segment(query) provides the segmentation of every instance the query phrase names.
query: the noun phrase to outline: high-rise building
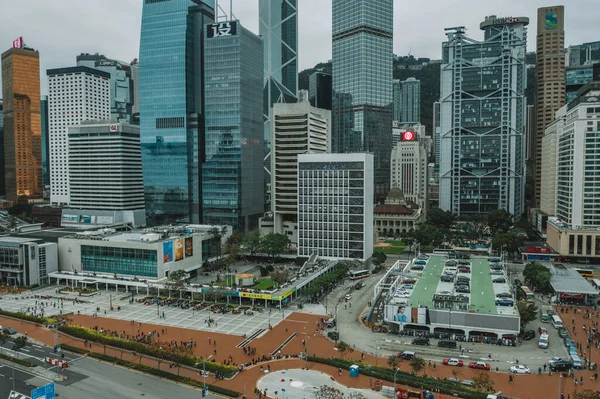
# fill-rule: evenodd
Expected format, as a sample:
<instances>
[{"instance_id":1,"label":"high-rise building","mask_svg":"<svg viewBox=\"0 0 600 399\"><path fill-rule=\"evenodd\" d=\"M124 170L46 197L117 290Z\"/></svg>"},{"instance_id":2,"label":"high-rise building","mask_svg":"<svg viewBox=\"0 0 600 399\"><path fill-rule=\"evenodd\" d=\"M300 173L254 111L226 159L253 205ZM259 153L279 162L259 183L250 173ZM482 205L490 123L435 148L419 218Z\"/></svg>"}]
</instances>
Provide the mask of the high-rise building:
<instances>
[{"instance_id":1,"label":"high-rise building","mask_svg":"<svg viewBox=\"0 0 600 399\"><path fill-rule=\"evenodd\" d=\"M556 215L557 164L557 136L563 132L567 106L564 106L556 112L556 118L546 129L542 141L542 163L540 208L543 216L551 216Z\"/></svg>"},{"instance_id":2,"label":"high-rise building","mask_svg":"<svg viewBox=\"0 0 600 399\"><path fill-rule=\"evenodd\" d=\"M3 106L3 102L0 98L0 196L5 195L5 178L4 157L4 141Z\"/></svg>"},{"instance_id":3,"label":"high-rise building","mask_svg":"<svg viewBox=\"0 0 600 399\"><path fill-rule=\"evenodd\" d=\"M585 85L593 81L600 81L600 62L581 66L567 66L565 69L565 79L566 103L573 101L578 95L578 91Z\"/></svg>"},{"instance_id":4,"label":"high-rise building","mask_svg":"<svg viewBox=\"0 0 600 399\"><path fill-rule=\"evenodd\" d=\"M536 53L537 61L537 82L536 105L537 116L536 127L535 182L535 194L536 204L539 204L541 192L541 165L542 139L545 129L554 119L555 113L565 102L565 74L564 29L564 5L538 8L537 21L537 49Z\"/></svg>"},{"instance_id":5,"label":"high-rise building","mask_svg":"<svg viewBox=\"0 0 600 399\"><path fill-rule=\"evenodd\" d=\"M45 188L50 185L50 174L49 151L49 125L48 102L48 96L44 95L41 99L41 132L42 137L41 141L42 161L42 169L44 189Z\"/></svg>"},{"instance_id":6,"label":"high-rise building","mask_svg":"<svg viewBox=\"0 0 600 399\"><path fill-rule=\"evenodd\" d=\"M436 101L433 105L433 124L432 122L433 130L434 150L435 158L435 162L439 164L440 160L440 135L441 131L440 130L440 102Z\"/></svg>"},{"instance_id":7,"label":"high-rise building","mask_svg":"<svg viewBox=\"0 0 600 399\"><path fill-rule=\"evenodd\" d=\"M536 118L537 118L535 105L527 105L526 118L526 126L525 130L526 142L526 160L534 160L536 152Z\"/></svg>"},{"instance_id":8,"label":"high-rise building","mask_svg":"<svg viewBox=\"0 0 600 399\"><path fill-rule=\"evenodd\" d=\"M130 63L131 73L131 78L133 85L132 113L132 122L139 123L140 102L139 81L139 63L137 57Z\"/></svg>"},{"instance_id":9,"label":"high-rise building","mask_svg":"<svg viewBox=\"0 0 600 399\"><path fill-rule=\"evenodd\" d=\"M79 125L82 121L91 120L110 120L110 74L99 70L83 66L71 67L47 70L48 82L49 137L50 181L50 203L55 204L70 204L69 166L68 127Z\"/></svg>"},{"instance_id":10,"label":"high-rise building","mask_svg":"<svg viewBox=\"0 0 600 399\"><path fill-rule=\"evenodd\" d=\"M392 121L402 122L402 88L401 83L399 79L393 79L392 84L392 100L393 104L392 109Z\"/></svg>"},{"instance_id":11,"label":"high-rise building","mask_svg":"<svg viewBox=\"0 0 600 399\"><path fill-rule=\"evenodd\" d=\"M206 161L202 166L202 184L204 223L216 225L228 225L233 227L234 231L246 231L258 225L258 216L264 212L263 134L263 124L261 108L263 103L263 44L261 38L243 27L239 21L225 21L206 26L204 74L205 78L205 89Z\"/></svg>"},{"instance_id":12,"label":"high-rise building","mask_svg":"<svg viewBox=\"0 0 600 399\"><path fill-rule=\"evenodd\" d=\"M312 107L308 101L303 101L298 103L286 104L274 104L272 110L272 145L271 168L272 172L271 183L271 209L274 221L274 233L284 233L284 224L297 225L298 201L298 174L297 159L299 154L312 153L331 153L331 111ZM297 242L296 237L290 237L293 243Z\"/></svg>"},{"instance_id":13,"label":"high-rise building","mask_svg":"<svg viewBox=\"0 0 600 399\"><path fill-rule=\"evenodd\" d=\"M298 154L298 256L307 257L316 251L320 257L337 259L341 258L368 259L373 254L373 173L373 154L355 153L351 154Z\"/></svg>"},{"instance_id":14,"label":"high-rise building","mask_svg":"<svg viewBox=\"0 0 600 399\"><path fill-rule=\"evenodd\" d=\"M264 153L265 183L270 180L270 165L271 140L270 111L274 103L292 103L297 101L298 81L298 23L297 0L259 0L259 34L263 40L264 49L263 53L264 59L263 91L264 147ZM265 210L269 208L269 204L265 204Z\"/></svg>"},{"instance_id":15,"label":"high-rise building","mask_svg":"<svg viewBox=\"0 0 600 399\"><path fill-rule=\"evenodd\" d=\"M425 209L427 204L428 164L427 150L423 142L415 136L414 132L408 131L404 132L400 141L392 148L391 155L391 187L397 187L402 191L404 198L416 204Z\"/></svg>"},{"instance_id":16,"label":"high-rise building","mask_svg":"<svg viewBox=\"0 0 600 399\"><path fill-rule=\"evenodd\" d=\"M214 20L214 0L177 0L163 1L147 0L143 4L139 60L140 120L140 130L146 203L146 209L150 224L172 223L184 221L199 223L202 218L201 177L201 165L205 158L204 141L204 78L203 73L204 51L204 26Z\"/></svg>"},{"instance_id":17,"label":"high-rise building","mask_svg":"<svg viewBox=\"0 0 600 399\"><path fill-rule=\"evenodd\" d=\"M412 77L400 82L401 86L401 122L405 124L416 124L420 123L420 81Z\"/></svg>"},{"instance_id":18,"label":"high-rise building","mask_svg":"<svg viewBox=\"0 0 600 399\"><path fill-rule=\"evenodd\" d=\"M40 84L39 67L39 53L31 48L10 48L1 55L4 139L4 166L5 190L7 199L14 202L21 196L25 196L31 200L39 200L43 198L43 186L41 148Z\"/></svg>"},{"instance_id":19,"label":"high-rise building","mask_svg":"<svg viewBox=\"0 0 600 399\"><path fill-rule=\"evenodd\" d=\"M334 132L332 138L333 150L340 153L369 152L374 154L374 193L376 201L384 201L390 190L389 184L392 112L393 26L393 0L332 0L333 106L333 124Z\"/></svg>"},{"instance_id":20,"label":"high-rise building","mask_svg":"<svg viewBox=\"0 0 600 399\"><path fill-rule=\"evenodd\" d=\"M111 119L117 121L121 120L131 122L134 88L131 73L130 65L124 62L111 59L97 53L93 54L84 53L76 57L77 66L85 66L103 71L110 74L111 117Z\"/></svg>"},{"instance_id":21,"label":"high-rise building","mask_svg":"<svg viewBox=\"0 0 600 399\"><path fill-rule=\"evenodd\" d=\"M518 218L523 212L525 181L525 148L524 133L526 106L525 89L527 85L525 58L528 18L522 17L499 18L490 15L480 26L484 33L484 41L477 41L467 37L463 27L447 29L448 41L443 43L443 57L441 69L440 120L441 137L440 152L440 208L460 215L480 217L496 209L504 209Z\"/></svg>"},{"instance_id":22,"label":"high-rise building","mask_svg":"<svg viewBox=\"0 0 600 399\"><path fill-rule=\"evenodd\" d=\"M309 98L310 104L314 107L327 110L332 110L332 74L320 71L316 71L309 76Z\"/></svg>"},{"instance_id":23,"label":"high-rise building","mask_svg":"<svg viewBox=\"0 0 600 399\"><path fill-rule=\"evenodd\" d=\"M572 67L588 65L600 61L600 40L595 42L591 42L585 43L578 45L573 45L569 46L567 50L566 65Z\"/></svg>"}]
</instances>

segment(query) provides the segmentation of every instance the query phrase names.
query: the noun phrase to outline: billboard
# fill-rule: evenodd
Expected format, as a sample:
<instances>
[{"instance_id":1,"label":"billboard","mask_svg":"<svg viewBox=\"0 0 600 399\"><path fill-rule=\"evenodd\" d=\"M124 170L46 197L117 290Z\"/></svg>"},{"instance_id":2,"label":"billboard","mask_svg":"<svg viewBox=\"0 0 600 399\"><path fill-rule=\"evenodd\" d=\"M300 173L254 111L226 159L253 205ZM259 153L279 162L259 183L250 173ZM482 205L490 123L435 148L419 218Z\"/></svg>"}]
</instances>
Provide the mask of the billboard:
<instances>
[{"instance_id":1,"label":"billboard","mask_svg":"<svg viewBox=\"0 0 600 399\"><path fill-rule=\"evenodd\" d=\"M237 34L237 21L226 21L224 22L215 23L207 25L207 38L214 38L226 36L233 36Z\"/></svg>"},{"instance_id":2,"label":"billboard","mask_svg":"<svg viewBox=\"0 0 600 399\"><path fill-rule=\"evenodd\" d=\"M415 133L410 131L404 131L406 132L402 132L402 136L401 137L402 141L414 141L415 139Z\"/></svg>"},{"instance_id":3,"label":"billboard","mask_svg":"<svg viewBox=\"0 0 600 399\"><path fill-rule=\"evenodd\" d=\"M62 214L62 223L75 223L75 224L79 223L79 216L77 215Z\"/></svg>"},{"instance_id":4,"label":"billboard","mask_svg":"<svg viewBox=\"0 0 600 399\"><path fill-rule=\"evenodd\" d=\"M97 216L96 218L97 224L112 224L113 222L113 217L111 216Z\"/></svg>"},{"instance_id":5,"label":"billboard","mask_svg":"<svg viewBox=\"0 0 600 399\"><path fill-rule=\"evenodd\" d=\"M164 242L163 243L163 263L169 263L173 262L173 242L171 241L166 241Z\"/></svg>"},{"instance_id":6,"label":"billboard","mask_svg":"<svg viewBox=\"0 0 600 399\"><path fill-rule=\"evenodd\" d=\"M385 321L401 325L405 323L426 324L430 324L429 315L429 309L424 307L423 308L417 307L407 307L400 305L387 305L385 309Z\"/></svg>"},{"instance_id":7,"label":"billboard","mask_svg":"<svg viewBox=\"0 0 600 399\"><path fill-rule=\"evenodd\" d=\"M80 217L79 222L82 224L91 224L93 220L93 217L88 215L80 215Z\"/></svg>"},{"instance_id":8,"label":"billboard","mask_svg":"<svg viewBox=\"0 0 600 399\"><path fill-rule=\"evenodd\" d=\"M184 256L184 239L176 239L174 242L175 248L174 252L175 256L174 260L177 261L183 260Z\"/></svg>"},{"instance_id":9,"label":"billboard","mask_svg":"<svg viewBox=\"0 0 600 399\"><path fill-rule=\"evenodd\" d=\"M189 238L185 238L185 257L192 257L193 255L193 237L187 237Z\"/></svg>"}]
</instances>

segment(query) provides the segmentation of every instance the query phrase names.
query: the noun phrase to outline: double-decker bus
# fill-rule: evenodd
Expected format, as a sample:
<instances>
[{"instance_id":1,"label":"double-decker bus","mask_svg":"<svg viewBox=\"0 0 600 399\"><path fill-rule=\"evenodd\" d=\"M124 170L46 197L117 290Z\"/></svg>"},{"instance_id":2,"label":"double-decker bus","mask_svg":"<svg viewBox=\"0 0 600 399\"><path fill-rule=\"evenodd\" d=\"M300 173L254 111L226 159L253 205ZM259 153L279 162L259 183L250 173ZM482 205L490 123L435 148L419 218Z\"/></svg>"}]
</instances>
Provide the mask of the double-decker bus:
<instances>
[{"instance_id":1,"label":"double-decker bus","mask_svg":"<svg viewBox=\"0 0 600 399\"><path fill-rule=\"evenodd\" d=\"M356 280L363 279L369 277L369 271L367 270L359 270L357 271L349 271L348 274L351 280Z\"/></svg>"}]
</instances>

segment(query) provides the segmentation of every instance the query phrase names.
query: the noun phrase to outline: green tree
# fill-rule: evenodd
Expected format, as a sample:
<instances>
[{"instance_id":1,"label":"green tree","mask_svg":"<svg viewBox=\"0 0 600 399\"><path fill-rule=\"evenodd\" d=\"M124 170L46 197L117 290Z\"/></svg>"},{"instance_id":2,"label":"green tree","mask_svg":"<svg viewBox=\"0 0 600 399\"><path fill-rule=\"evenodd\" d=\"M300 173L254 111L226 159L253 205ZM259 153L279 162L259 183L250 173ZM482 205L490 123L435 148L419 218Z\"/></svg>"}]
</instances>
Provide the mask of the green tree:
<instances>
[{"instance_id":1,"label":"green tree","mask_svg":"<svg viewBox=\"0 0 600 399\"><path fill-rule=\"evenodd\" d=\"M186 279L188 278L188 274L183 270L177 270L170 272L167 280L167 284L174 289L179 290L183 290L186 285Z\"/></svg>"},{"instance_id":2,"label":"green tree","mask_svg":"<svg viewBox=\"0 0 600 399\"><path fill-rule=\"evenodd\" d=\"M244 248L244 252L249 255L252 256L256 255L260 250L261 248L261 235L259 230L255 229L245 234L242 239L242 243Z\"/></svg>"},{"instance_id":3,"label":"green tree","mask_svg":"<svg viewBox=\"0 0 600 399\"><path fill-rule=\"evenodd\" d=\"M2 350L8 339L8 337L4 334L0 333L0 353L2 353Z\"/></svg>"},{"instance_id":4,"label":"green tree","mask_svg":"<svg viewBox=\"0 0 600 399\"><path fill-rule=\"evenodd\" d=\"M526 285L532 287L536 291L542 293L547 293L551 292L550 280L552 276L550 270L545 266L535 262L531 262L526 265L523 272L524 281Z\"/></svg>"},{"instance_id":5,"label":"green tree","mask_svg":"<svg viewBox=\"0 0 600 399\"><path fill-rule=\"evenodd\" d=\"M424 359L420 357L416 356L415 355L411 361L410 360L410 365L413 370L414 373L417 374L422 370L424 369L425 365L426 364Z\"/></svg>"},{"instance_id":6,"label":"green tree","mask_svg":"<svg viewBox=\"0 0 600 399\"><path fill-rule=\"evenodd\" d=\"M287 269L277 269L269 273L270 278L275 281L280 285L284 284L289 280L291 276L291 272Z\"/></svg>"},{"instance_id":7,"label":"green tree","mask_svg":"<svg viewBox=\"0 0 600 399\"><path fill-rule=\"evenodd\" d=\"M21 336L17 338L14 341L12 350L18 353L19 352L27 345L28 340L26 336Z\"/></svg>"},{"instance_id":8,"label":"green tree","mask_svg":"<svg viewBox=\"0 0 600 399\"><path fill-rule=\"evenodd\" d=\"M517 303L517 309L518 309L521 321L521 328L524 329L527 324L533 321L537 318L538 311L539 311L538 307L535 304L522 300Z\"/></svg>"},{"instance_id":9,"label":"green tree","mask_svg":"<svg viewBox=\"0 0 600 399\"><path fill-rule=\"evenodd\" d=\"M494 250L501 250L504 246L504 250L511 252L516 252L523 242L523 238L517 232L511 231L507 233L500 232L495 234L494 238L492 240L492 246Z\"/></svg>"},{"instance_id":10,"label":"green tree","mask_svg":"<svg viewBox=\"0 0 600 399\"><path fill-rule=\"evenodd\" d=\"M399 357L394 355L390 355L392 356L388 357L387 361L388 367L389 365L391 369L394 370L399 366L401 362Z\"/></svg>"},{"instance_id":11,"label":"green tree","mask_svg":"<svg viewBox=\"0 0 600 399\"><path fill-rule=\"evenodd\" d=\"M387 259L387 255L384 253L379 251L375 251L372 256L372 261L374 265L379 266L383 264Z\"/></svg>"},{"instance_id":12,"label":"green tree","mask_svg":"<svg viewBox=\"0 0 600 399\"><path fill-rule=\"evenodd\" d=\"M239 248L238 243L235 242L229 245L229 252L225 260L226 267L228 272L230 271L230 266L236 262L238 260L239 256Z\"/></svg>"},{"instance_id":13,"label":"green tree","mask_svg":"<svg viewBox=\"0 0 600 399\"><path fill-rule=\"evenodd\" d=\"M488 372L480 372L473 377L473 381L476 389L478 389L484 391L493 391L493 380Z\"/></svg>"},{"instance_id":14,"label":"green tree","mask_svg":"<svg viewBox=\"0 0 600 399\"><path fill-rule=\"evenodd\" d=\"M456 215L449 211L444 211L439 208L433 208L428 211L426 222L428 225L440 228L448 229L452 228L456 220Z\"/></svg>"},{"instance_id":15,"label":"green tree","mask_svg":"<svg viewBox=\"0 0 600 399\"><path fill-rule=\"evenodd\" d=\"M490 212L487 217L487 221L490 228L493 234L494 234L500 231L507 232L512 226L514 220L512 214L503 209L497 209Z\"/></svg>"},{"instance_id":16,"label":"green tree","mask_svg":"<svg viewBox=\"0 0 600 399\"><path fill-rule=\"evenodd\" d=\"M274 259L283 252L290 246L291 242L288 236L284 234L276 233L268 233L261 241L261 246L263 251Z\"/></svg>"},{"instance_id":17,"label":"green tree","mask_svg":"<svg viewBox=\"0 0 600 399\"><path fill-rule=\"evenodd\" d=\"M221 256L222 248L222 240L223 236L227 234L227 227L223 226L224 227L219 227L215 226L208 230L208 232L211 236L213 244L213 248L214 248L217 256L217 260L219 260Z\"/></svg>"},{"instance_id":18,"label":"green tree","mask_svg":"<svg viewBox=\"0 0 600 399\"><path fill-rule=\"evenodd\" d=\"M350 348L349 344L345 343L344 341L340 341L337 345L338 352L340 353L341 358L343 358L345 352L347 352Z\"/></svg>"}]
</instances>

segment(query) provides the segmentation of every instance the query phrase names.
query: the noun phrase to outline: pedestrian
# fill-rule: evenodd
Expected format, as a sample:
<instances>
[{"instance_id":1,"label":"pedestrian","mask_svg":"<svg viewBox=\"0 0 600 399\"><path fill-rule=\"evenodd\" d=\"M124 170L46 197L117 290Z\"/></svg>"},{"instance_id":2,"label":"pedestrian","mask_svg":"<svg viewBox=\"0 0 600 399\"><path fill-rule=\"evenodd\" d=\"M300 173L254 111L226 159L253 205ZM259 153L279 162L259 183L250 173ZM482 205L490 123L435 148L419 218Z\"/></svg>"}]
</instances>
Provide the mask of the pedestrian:
<instances>
[{"instance_id":1,"label":"pedestrian","mask_svg":"<svg viewBox=\"0 0 600 399\"><path fill-rule=\"evenodd\" d=\"M547 366L545 363L543 366L543 371L545 372L547 368Z\"/></svg>"}]
</instances>

